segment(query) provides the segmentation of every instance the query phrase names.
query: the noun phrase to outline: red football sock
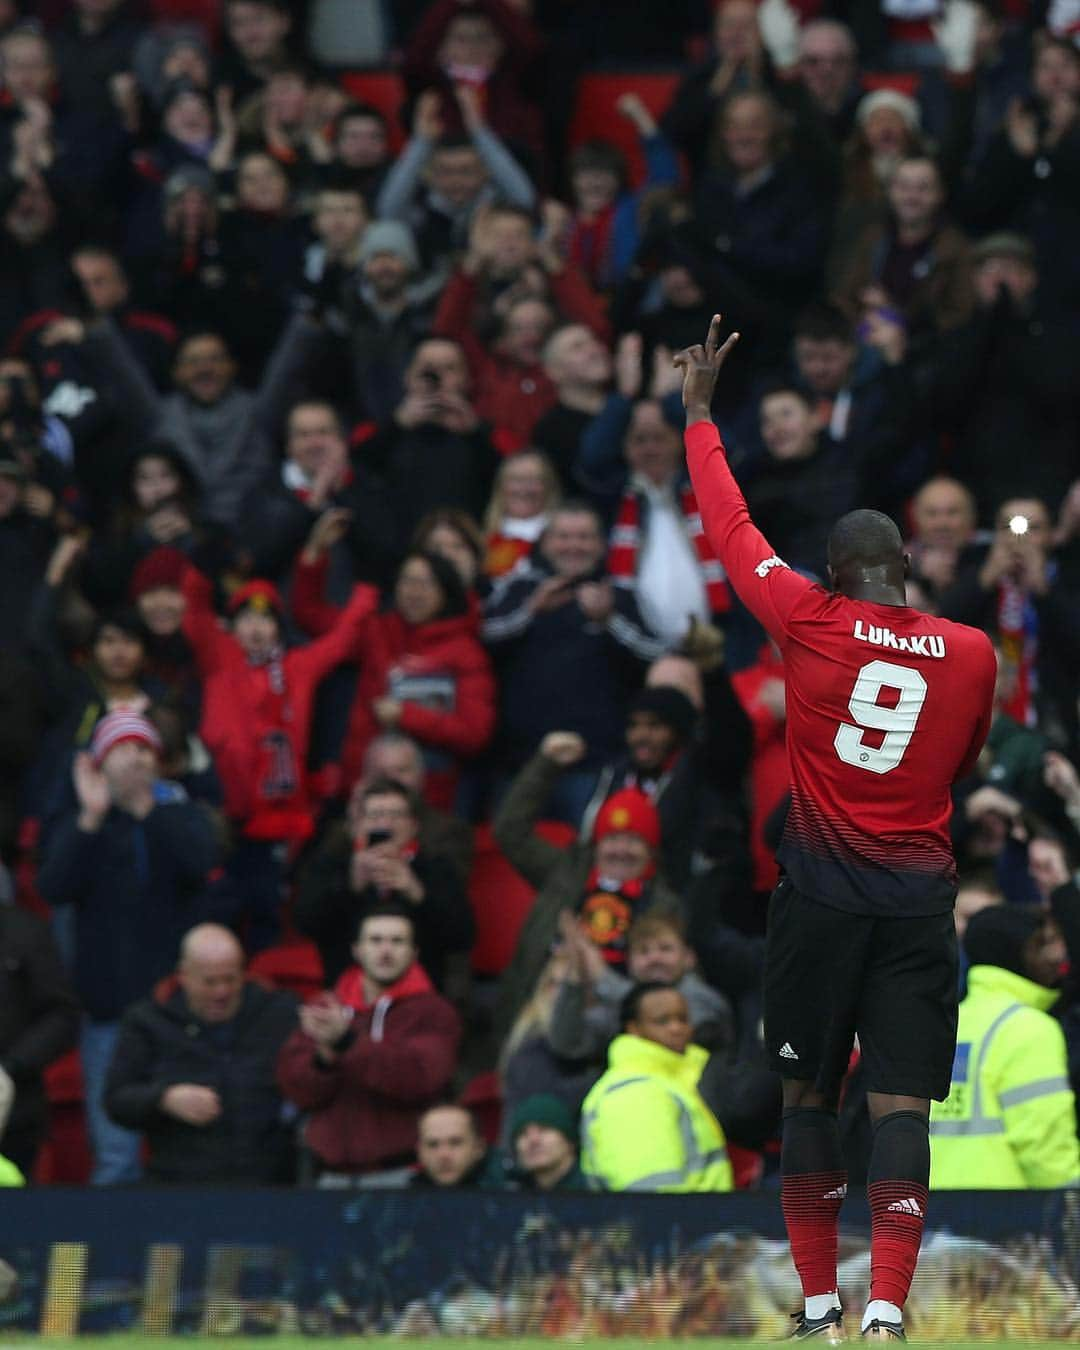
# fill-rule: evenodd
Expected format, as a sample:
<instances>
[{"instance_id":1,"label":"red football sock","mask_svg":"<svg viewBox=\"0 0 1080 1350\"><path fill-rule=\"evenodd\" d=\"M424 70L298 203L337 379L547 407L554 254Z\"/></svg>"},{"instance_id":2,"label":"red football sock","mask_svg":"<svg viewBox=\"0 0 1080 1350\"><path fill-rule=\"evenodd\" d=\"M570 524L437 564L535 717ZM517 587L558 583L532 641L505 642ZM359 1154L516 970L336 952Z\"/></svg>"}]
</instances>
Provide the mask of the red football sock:
<instances>
[{"instance_id":1,"label":"red football sock","mask_svg":"<svg viewBox=\"0 0 1080 1350\"><path fill-rule=\"evenodd\" d=\"M838 1223L840 1210L846 1190L846 1173L840 1170L782 1177L782 1207L793 1260L806 1298L831 1293L837 1289Z\"/></svg>"},{"instance_id":2,"label":"red football sock","mask_svg":"<svg viewBox=\"0 0 1080 1350\"><path fill-rule=\"evenodd\" d=\"M875 1181L867 1186L872 1219L870 1300L883 1300L902 1308L907 1300L916 1266L923 1231L928 1195L926 1187L909 1180Z\"/></svg>"}]
</instances>

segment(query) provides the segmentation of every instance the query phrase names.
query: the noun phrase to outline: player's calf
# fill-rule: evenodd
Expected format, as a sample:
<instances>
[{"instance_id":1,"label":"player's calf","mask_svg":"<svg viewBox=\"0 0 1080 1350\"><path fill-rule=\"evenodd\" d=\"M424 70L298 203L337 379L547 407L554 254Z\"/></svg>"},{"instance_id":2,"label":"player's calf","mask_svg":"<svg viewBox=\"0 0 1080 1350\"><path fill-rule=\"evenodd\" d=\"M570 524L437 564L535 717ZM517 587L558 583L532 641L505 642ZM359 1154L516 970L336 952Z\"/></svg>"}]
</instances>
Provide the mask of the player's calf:
<instances>
[{"instance_id":1,"label":"player's calf","mask_svg":"<svg viewBox=\"0 0 1080 1350\"><path fill-rule=\"evenodd\" d=\"M903 1339L903 1312L918 1259L927 1206L930 1163L928 1117L921 1110L895 1110L876 1119L867 1185L872 1224L871 1241L871 1289L863 1320L863 1335L868 1339Z\"/></svg>"}]
</instances>

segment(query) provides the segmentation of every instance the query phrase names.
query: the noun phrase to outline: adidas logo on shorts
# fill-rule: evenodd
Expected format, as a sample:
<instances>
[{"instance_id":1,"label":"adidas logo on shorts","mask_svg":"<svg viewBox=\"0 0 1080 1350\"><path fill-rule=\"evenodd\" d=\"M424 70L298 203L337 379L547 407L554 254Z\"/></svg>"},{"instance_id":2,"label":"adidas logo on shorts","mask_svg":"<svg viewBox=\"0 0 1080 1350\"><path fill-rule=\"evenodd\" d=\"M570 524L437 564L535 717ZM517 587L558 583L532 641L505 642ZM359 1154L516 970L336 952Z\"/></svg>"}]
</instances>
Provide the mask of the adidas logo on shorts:
<instances>
[{"instance_id":1,"label":"adidas logo on shorts","mask_svg":"<svg viewBox=\"0 0 1080 1350\"><path fill-rule=\"evenodd\" d=\"M893 1202L887 1208L887 1212L895 1212L906 1213L918 1217L923 1217L923 1212L916 1199L912 1197L909 1197L904 1199Z\"/></svg>"},{"instance_id":2,"label":"adidas logo on shorts","mask_svg":"<svg viewBox=\"0 0 1080 1350\"><path fill-rule=\"evenodd\" d=\"M779 1051L779 1056L783 1058L797 1061L799 1057L787 1041L781 1047Z\"/></svg>"},{"instance_id":3,"label":"adidas logo on shorts","mask_svg":"<svg viewBox=\"0 0 1080 1350\"><path fill-rule=\"evenodd\" d=\"M846 1198L848 1189L846 1185L843 1185L826 1193L823 1198L826 1199L842 1199Z\"/></svg>"}]
</instances>

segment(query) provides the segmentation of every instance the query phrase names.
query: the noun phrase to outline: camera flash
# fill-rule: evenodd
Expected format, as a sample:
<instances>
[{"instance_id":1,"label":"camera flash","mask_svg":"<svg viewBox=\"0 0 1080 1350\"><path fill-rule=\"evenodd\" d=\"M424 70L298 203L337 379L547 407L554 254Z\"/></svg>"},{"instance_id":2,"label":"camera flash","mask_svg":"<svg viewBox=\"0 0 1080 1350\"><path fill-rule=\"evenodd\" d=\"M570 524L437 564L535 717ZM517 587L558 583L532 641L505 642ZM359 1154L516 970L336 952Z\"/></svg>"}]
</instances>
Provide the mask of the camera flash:
<instances>
[{"instance_id":1,"label":"camera flash","mask_svg":"<svg viewBox=\"0 0 1080 1350\"><path fill-rule=\"evenodd\" d=\"M1015 515L1009 519L1008 526L1011 533L1018 536L1023 536L1028 532L1029 524L1027 518L1021 515Z\"/></svg>"}]
</instances>

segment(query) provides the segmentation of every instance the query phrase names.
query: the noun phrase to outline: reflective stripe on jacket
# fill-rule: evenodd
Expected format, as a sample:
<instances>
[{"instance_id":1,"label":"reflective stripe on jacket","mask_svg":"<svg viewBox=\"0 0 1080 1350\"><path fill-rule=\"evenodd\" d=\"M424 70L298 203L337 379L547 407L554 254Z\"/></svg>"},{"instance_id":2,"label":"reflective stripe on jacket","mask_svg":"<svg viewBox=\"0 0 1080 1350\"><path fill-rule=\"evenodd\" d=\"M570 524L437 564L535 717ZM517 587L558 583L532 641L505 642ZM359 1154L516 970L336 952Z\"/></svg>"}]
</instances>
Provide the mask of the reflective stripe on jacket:
<instances>
[{"instance_id":1,"label":"reflective stripe on jacket","mask_svg":"<svg viewBox=\"0 0 1080 1350\"><path fill-rule=\"evenodd\" d=\"M725 1191L733 1188L733 1176L722 1129L696 1087L708 1054L692 1044L682 1056L645 1038L624 1034L616 1037L609 1048L608 1069L590 1091L582 1107L582 1168L596 1189L670 1192Z\"/></svg>"},{"instance_id":2,"label":"reflective stripe on jacket","mask_svg":"<svg viewBox=\"0 0 1080 1350\"><path fill-rule=\"evenodd\" d=\"M1069 1083L1065 1042L1060 1026L1047 1014L1059 993L998 966L973 966L968 975L968 994L960 1004L957 1045L949 1098L931 1106L931 1189L1048 1189L1080 1184L1080 1158L1074 1096Z\"/></svg>"}]
</instances>

